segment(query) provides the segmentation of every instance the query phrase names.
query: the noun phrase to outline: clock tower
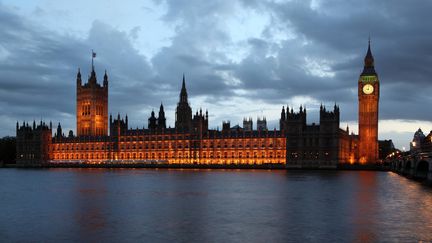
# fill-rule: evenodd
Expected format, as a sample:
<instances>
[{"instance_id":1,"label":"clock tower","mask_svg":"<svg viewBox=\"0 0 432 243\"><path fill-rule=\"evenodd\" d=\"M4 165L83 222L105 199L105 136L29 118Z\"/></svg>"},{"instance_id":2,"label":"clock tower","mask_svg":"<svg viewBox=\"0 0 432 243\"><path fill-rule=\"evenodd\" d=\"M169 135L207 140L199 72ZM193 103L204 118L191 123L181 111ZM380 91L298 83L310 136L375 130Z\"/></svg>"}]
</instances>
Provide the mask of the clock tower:
<instances>
[{"instance_id":1,"label":"clock tower","mask_svg":"<svg viewBox=\"0 0 432 243\"><path fill-rule=\"evenodd\" d=\"M364 68L359 78L358 85L359 111L359 162L363 164L366 163L374 163L378 161L378 122L379 100L380 88L378 76L374 68L374 59L371 52L370 43L370 39L369 41L367 53L364 59Z\"/></svg>"}]
</instances>

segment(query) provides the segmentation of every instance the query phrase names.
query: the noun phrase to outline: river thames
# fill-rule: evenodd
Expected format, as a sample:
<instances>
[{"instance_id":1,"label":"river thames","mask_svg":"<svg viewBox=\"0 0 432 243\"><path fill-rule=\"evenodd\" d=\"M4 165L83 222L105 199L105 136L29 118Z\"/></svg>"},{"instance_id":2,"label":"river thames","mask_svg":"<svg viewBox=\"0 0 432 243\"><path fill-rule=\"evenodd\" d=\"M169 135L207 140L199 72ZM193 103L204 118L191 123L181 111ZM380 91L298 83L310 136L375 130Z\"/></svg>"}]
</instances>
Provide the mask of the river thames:
<instances>
[{"instance_id":1,"label":"river thames","mask_svg":"<svg viewBox=\"0 0 432 243\"><path fill-rule=\"evenodd\" d=\"M120 169L0 169L0 238L2 242L57 242L61 241L112 242L323 242L367 242L398 241L403 242L432 241L432 189L417 182L409 180L391 172L317 171L216 170Z\"/></svg>"}]
</instances>

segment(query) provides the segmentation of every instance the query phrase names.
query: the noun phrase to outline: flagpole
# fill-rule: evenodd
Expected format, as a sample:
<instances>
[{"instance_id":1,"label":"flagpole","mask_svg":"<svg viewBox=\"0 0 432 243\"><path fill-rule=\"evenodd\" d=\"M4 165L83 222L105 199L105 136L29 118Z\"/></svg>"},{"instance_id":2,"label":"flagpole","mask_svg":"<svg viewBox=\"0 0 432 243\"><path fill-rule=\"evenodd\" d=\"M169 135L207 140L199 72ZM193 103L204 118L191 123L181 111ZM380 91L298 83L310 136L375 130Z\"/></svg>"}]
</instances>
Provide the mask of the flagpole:
<instances>
[{"instance_id":1,"label":"flagpole","mask_svg":"<svg viewBox=\"0 0 432 243\"><path fill-rule=\"evenodd\" d=\"M92 70L94 70L94 63L93 58L94 60L94 53L93 55L94 52L92 48Z\"/></svg>"}]
</instances>

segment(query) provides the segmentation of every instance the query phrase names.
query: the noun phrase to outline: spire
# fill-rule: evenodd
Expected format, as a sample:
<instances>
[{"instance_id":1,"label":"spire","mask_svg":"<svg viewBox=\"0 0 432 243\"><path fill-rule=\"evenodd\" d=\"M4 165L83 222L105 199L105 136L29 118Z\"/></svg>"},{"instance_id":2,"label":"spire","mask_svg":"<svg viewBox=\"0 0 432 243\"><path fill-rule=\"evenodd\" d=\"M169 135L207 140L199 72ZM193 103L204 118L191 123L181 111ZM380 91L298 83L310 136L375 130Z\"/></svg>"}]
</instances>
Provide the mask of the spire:
<instances>
[{"instance_id":1,"label":"spire","mask_svg":"<svg viewBox=\"0 0 432 243\"><path fill-rule=\"evenodd\" d=\"M365 57L365 66L372 66L374 65L373 60L374 62L373 56L371 52L370 42L370 38L369 36L368 44L368 48L367 53Z\"/></svg>"},{"instance_id":2,"label":"spire","mask_svg":"<svg viewBox=\"0 0 432 243\"><path fill-rule=\"evenodd\" d=\"M105 87L109 86L108 85L108 77L106 69L105 71L103 85Z\"/></svg>"},{"instance_id":3,"label":"spire","mask_svg":"<svg viewBox=\"0 0 432 243\"><path fill-rule=\"evenodd\" d=\"M183 72L183 78L182 85L182 89L185 89L185 75Z\"/></svg>"},{"instance_id":4,"label":"spire","mask_svg":"<svg viewBox=\"0 0 432 243\"><path fill-rule=\"evenodd\" d=\"M187 100L187 94L185 82L185 75L183 74L182 86L180 94L180 103L185 103L189 102Z\"/></svg>"},{"instance_id":5,"label":"spire","mask_svg":"<svg viewBox=\"0 0 432 243\"><path fill-rule=\"evenodd\" d=\"M284 105L282 108L281 115L281 119L282 121L286 120L286 115Z\"/></svg>"},{"instance_id":6,"label":"spire","mask_svg":"<svg viewBox=\"0 0 432 243\"><path fill-rule=\"evenodd\" d=\"M78 85L81 86L82 82L80 70L80 68L78 68L77 79L77 87Z\"/></svg>"},{"instance_id":7,"label":"spire","mask_svg":"<svg viewBox=\"0 0 432 243\"><path fill-rule=\"evenodd\" d=\"M159 111L158 122L158 124L157 125L159 129L165 129L166 127L166 121L164 109L162 102L161 103Z\"/></svg>"},{"instance_id":8,"label":"spire","mask_svg":"<svg viewBox=\"0 0 432 243\"><path fill-rule=\"evenodd\" d=\"M369 36L368 45L368 49L366 55L364 59L364 68L362 74L363 75L376 75L376 73L374 67L374 60L371 49L370 41L370 37Z\"/></svg>"},{"instance_id":9,"label":"spire","mask_svg":"<svg viewBox=\"0 0 432 243\"><path fill-rule=\"evenodd\" d=\"M164 110L163 103L161 101L160 110L159 112L164 112Z\"/></svg>"},{"instance_id":10,"label":"spire","mask_svg":"<svg viewBox=\"0 0 432 243\"><path fill-rule=\"evenodd\" d=\"M62 128L60 122L59 122L57 127L57 131L56 136L57 134L57 138L61 138L62 136Z\"/></svg>"}]
</instances>

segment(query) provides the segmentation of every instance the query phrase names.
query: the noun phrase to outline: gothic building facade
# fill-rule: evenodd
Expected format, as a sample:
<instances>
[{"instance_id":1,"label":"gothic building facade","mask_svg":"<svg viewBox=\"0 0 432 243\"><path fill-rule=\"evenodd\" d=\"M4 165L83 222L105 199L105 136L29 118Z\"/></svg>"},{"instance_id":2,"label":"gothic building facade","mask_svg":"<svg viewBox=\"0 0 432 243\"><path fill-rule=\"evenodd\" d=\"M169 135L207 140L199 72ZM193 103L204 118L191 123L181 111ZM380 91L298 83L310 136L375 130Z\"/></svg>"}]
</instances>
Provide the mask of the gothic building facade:
<instances>
[{"instance_id":1,"label":"gothic building facade","mask_svg":"<svg viewBox=\"0 0 432 243\"><path fill-rule=\"evenodd\" d=\"M201 109L194 114L188 100L185 76L183 76L179 99L175 114L175 128L167 128L164 107L161 102L158 114L152 111L148 120L147 128L131 129L128 123L128 116L108 116L108 77L105 71L102 85L98 84L93 64L91 73L86 84L82 84L80 70L77 75L77 132L76 136L71 132L66 136L63 132L59 123L56 133L52 137L52 125L40 124L32 127L25 123L20 126L17 122L17 162L22 164L47 162L56 163L151 163L186 164L276 164L285 165L290 168L316 167L325 168L334 168L340 163L351 163L358 162L361 156L366 157L368 161L373 161L375 154L375 145L377 122L378 80L373 68L373 58L369 48L365 60L365 70L359 78L360 136L350 134L348 129L340 129L340 111L336 103L331 111L324 106L320 107L320 124L306 124L307 108L300 106L298 113L291 108L282 107L278 130L268 130L266 117L258 118L255 130L251 118L243 119L243 127L231 125L229 121L222 122L222 130L209 129L209 114ZM375 91L364 91L366 84L371 84Z\"/></svg>"},{"instance_id":2,"label":"gothic building facade","mask_svg":"<svg viewBox=\"0 0 432 243\"><path fill-rule=\"evenodd\" d=\"M340 112L339 108L336 104L332 111L328 111L325 106L320 105L320 124L306 124L307 112L306 108L300 107L299 112L294 112L293 108L285 110L283 106L280 121L280 130L284 131L287 138L286 153L287 159L286 164L288 168L302 168L306 167L333 168L339 163L354 162L356 155L357 140L355 135L349 133L348 128L345 130L340 129Z\"/></svg>"}]
</instances>

